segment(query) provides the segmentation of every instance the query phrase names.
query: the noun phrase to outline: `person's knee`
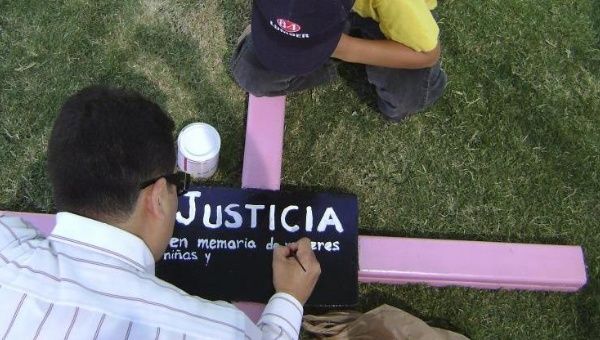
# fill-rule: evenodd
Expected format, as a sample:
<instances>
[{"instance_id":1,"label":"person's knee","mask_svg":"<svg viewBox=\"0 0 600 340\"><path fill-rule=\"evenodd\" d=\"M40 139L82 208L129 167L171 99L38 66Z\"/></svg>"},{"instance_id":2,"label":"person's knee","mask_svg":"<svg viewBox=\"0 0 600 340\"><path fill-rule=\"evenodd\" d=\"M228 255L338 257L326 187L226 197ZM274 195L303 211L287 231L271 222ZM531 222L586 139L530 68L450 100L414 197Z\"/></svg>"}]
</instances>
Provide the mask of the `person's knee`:
<instances>
[{"instance_id":1,"label":"person's knee","mask_svg":"<svg viewBox=\"0 0 600 340\"><path fill-rule=\"evenodd\" d=\"M425 107L429 106L436 102L444 93L447 82L447 76L445 72L438 66L435 70L431 75L428 83L427 98L425 102Z\"/></svg>"},{"instance_id":2,"label":"person's knee","mask_svg":"<svg viewBox=\"0 0 600 340\"><path fill-rule=\"evenodd\" d=\"M382 93L380 92L377 101L378 109L385 118L391 121L401 121L409 116L422 110L426 107L427 94L422 92L417 93L413 92L407 93Z\"/></svg>"},{"instance_id":3,"label":"person's knee","mask_svg":"<svg viewBox=\"0 0 600 340\"><path fill-rule=\"evenodd\" d=\"M415 113L422 111L436 102L443 95L447 81L447 77L444 71L437 65L431 69L425 83L410 85L411 90L400 91L393 93L382 91L378 91L378 107L380 111L388 120L395 121L400 121Z\"/></svg>"},{"instance_id":4,"label":"person's knee","mask_svg":"<svg viewBox=\"0 0 600 340\"><path fill-rule=\"evenodd\" d=\"M394 122L398 122L403 120L409 116L416 111L412 111L401 103L394 104L393 102L384 100L379 96L377 100L377 105L380 112L384 118L390 121Z\"/></svg>"}]
</instances>

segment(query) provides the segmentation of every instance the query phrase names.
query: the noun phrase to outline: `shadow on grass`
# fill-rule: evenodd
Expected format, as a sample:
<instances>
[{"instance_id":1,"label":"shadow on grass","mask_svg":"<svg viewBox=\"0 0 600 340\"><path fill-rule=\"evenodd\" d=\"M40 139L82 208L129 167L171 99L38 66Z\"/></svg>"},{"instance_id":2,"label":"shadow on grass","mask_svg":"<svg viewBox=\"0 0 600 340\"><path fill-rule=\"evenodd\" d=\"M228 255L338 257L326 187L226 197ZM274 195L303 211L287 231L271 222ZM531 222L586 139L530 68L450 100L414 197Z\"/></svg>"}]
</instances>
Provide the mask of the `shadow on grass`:
<instances>
[{"instance_id":1,"label":"shadow on grass","mask_svg":"<svg viewBox=\"0 0 600 340\"><path fill-rule=\"evenodd\" d=\"M581 339L600 339L600 317L599 313L600 309L600 285L597 278L591 277L589 279L587 287L585 287L583 293L578 295L577 300L578 326L578 331Z\"/></svg>"},{"instance_id":2,"label":"shadow on grass","mask_svg":"<svg viewBox=\"0 0 600 340\"><path fill-rule=\"evenodd\" d=\"M146 56L155 56L163 62L171 70L178 70L172 76L177 80L177 85L194 94L191 101L193 110L199 113L197 117L185 120L180 128L190 123L202 120L214 126L219 132L222 140L219 165L222 183L224 185L238 185L240 177L239 162L243 142L240 138L243 134L243 124L234 113L239 109L231 101L224 98L219 91L210 83L205 69L197 59L189 57L197 47L187 38L171 34L168 28L158 25L138 27L134 34L134 38L137 43L135 47L134 54Z\"/></svg>"},{"instance_id":3,"label":"shadow on grass","mask_svg":"<svg viewBox=\"0 0 600 340\"><path fill-rule=\"evenodd\" d=\"M338 74L361 101L364 101L367 105L370 108L375 112L379 112L377 105L377 95L373 86L369 83L364 65L340 62L338 65Z\"/></svg>"},{"instance_id":4,"label":"shadow on grass","mask_svg":"<svg viewBox=\"0 0 600 340\"><path fill-rule=\"evenodd\" d=\"M50 213L54 213L55 209L52 200L52 189L46 173L46 156L44 155L28 167L27 174L20 177L17 185L16 196L0 209L4 210L29 212Z\"/></svg>"},{"instance_id":5,"label":"shadow on grass","mask_svg":"<svg viewBox=\"0 0 600 340\"><path fill-rule=\"evenodd\" d=\"M590 17L595 35L596 35L596 47L600 49L600 1L592 1L592 9Z\"/></svg>"}]
</instances>

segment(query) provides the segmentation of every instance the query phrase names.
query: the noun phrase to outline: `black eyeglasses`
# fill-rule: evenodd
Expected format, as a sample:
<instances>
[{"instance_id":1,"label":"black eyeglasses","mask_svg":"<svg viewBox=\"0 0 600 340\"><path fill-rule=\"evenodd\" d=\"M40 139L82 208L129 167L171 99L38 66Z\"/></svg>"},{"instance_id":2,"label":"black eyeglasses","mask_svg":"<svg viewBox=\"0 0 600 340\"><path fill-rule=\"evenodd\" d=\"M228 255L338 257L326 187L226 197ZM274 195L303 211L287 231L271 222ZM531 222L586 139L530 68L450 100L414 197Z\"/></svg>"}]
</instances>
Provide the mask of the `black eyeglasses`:
<instances>
[{"instance_id":1,"label":"black eyeglasses","mask_svg":"<svg viewBox=\"0 0 600 340\"><path fill-rule=\"evenodd\" d=\"M175 185L177 190L177 195L180 196L184 194L187 190L190 184L191 180L190 176L186 172L177 171L179 172L164 175L151 179L140 184L139 189L141 190L153 184L160 179L163 178L169 183Z\"/></svg>"}]
</instances>

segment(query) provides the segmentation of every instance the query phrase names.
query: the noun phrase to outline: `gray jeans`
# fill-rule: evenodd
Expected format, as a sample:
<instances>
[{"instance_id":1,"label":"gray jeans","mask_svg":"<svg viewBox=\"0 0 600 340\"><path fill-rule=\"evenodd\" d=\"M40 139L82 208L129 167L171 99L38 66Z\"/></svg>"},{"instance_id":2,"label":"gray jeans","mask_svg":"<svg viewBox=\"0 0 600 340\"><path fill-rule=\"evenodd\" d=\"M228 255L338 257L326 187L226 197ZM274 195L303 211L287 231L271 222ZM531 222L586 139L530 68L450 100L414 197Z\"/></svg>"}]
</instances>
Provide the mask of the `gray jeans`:
<instances>
[{"instance_id":1,"label":"gray jeans","mask_svg":"<svg viewBox=\"0 0 600 340\"><path fill-rule=\"evenodd\" d=\"M377 101L378 107L385 117L394 121L399 121L413 113L420 111L434 103L443 93L447 78L439 63L430 68L416 69L399 69L365 65L368 80L375 88L378 96ZM232 58L230 67L235 81L245 90L257 96L280 96L328 83L337 78L336 62L331 58L316 70L304 75L286 75L269 70L260 63L255 54L251 35L247 35L238 45ZM348 20L348 26L352 32L357 31L362 38L369 39L386 39L380 31L377 22L352 14Z\"/></svg>"}]
</instances>

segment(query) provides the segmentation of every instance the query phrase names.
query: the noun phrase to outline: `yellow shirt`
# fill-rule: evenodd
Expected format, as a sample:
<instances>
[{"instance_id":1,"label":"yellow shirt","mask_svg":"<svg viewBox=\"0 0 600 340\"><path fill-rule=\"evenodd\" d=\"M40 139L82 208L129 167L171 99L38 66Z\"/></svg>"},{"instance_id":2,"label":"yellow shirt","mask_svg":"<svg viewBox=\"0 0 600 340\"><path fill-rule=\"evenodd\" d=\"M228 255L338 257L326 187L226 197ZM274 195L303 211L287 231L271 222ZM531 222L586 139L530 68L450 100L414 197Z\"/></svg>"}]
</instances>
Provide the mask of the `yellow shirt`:
<instances>
[{"instance_id":1,"label":"yellow shirt","mask_svg":"<svg viewBox=\"0 0 600 340\"><path fill-rule=\"evenodd\" d=\"M356 13L363 17L372 19L378 22L381 32L389 39L403 44L418 52L425 52L433 50L438 45L438 39L439 29L431 12L437 5L437 0L356 0L353 9Z\"/></svg>"}]
</instances>

